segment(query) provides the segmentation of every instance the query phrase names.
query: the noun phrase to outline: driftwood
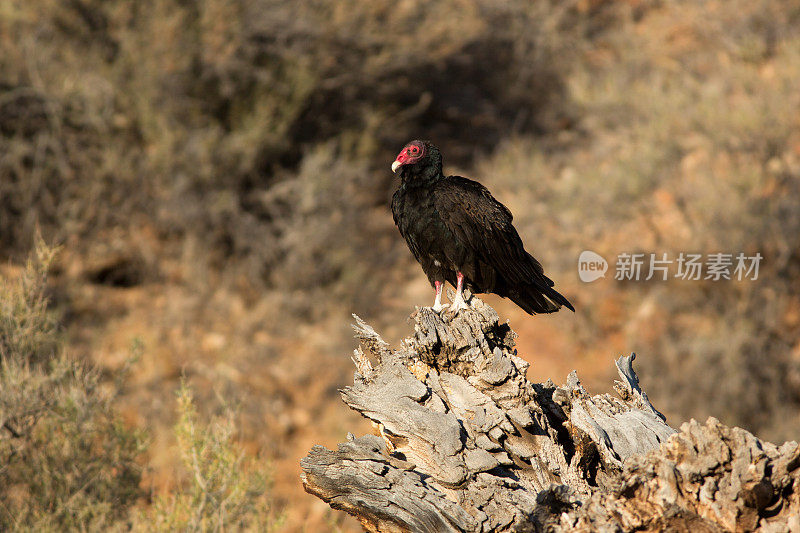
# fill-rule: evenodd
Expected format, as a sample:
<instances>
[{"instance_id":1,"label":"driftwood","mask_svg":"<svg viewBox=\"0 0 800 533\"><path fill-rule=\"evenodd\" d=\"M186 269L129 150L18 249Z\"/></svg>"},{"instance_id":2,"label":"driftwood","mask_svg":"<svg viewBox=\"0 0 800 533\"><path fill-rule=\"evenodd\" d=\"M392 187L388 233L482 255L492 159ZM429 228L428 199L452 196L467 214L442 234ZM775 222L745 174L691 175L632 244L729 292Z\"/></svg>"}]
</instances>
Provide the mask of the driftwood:
<instances>
[{"instance_id":1,"label":"driftwood","mask_svg":"<svg viewBox=\"0 0 800 533\"><path fill-rule=\"evenodd\" d=\"M349 436L335 452L316 445L301 462L305 490L358 518L367 531L447 532L676 530L681 531L779 531L800 530L800 450L794 441L777 448L738 428L728 428L712 418L703 426L692 420L676 432L648 400L633 369L634 353L615 361L621 379L614 384L618 396L587 394L573 370L564 386L532 383L526 379L527 362L516 355L513 330L500 322L494 309L473 297L472 308L453 316L422 307L414 314L415 334L393 350L373 329L356 316L356 335L362 343L353 356L356 367L354 384L341 390L343 402L375 423L378 435Z\"/></svg>"}]
</instances>

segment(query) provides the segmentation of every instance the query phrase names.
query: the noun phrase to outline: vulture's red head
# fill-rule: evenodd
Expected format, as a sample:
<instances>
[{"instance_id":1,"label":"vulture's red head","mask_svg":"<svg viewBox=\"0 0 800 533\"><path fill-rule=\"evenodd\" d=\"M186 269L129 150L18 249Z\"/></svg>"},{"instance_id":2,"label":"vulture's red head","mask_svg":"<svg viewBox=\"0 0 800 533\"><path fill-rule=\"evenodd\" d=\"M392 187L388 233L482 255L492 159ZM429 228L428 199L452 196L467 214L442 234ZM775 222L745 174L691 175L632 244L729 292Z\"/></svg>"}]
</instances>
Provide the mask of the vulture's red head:
<instances>
[{"instance_id":1,"label":"vulture's red head","mask_svg":"<svg viewBox=\"0 0 800 533\"><path fill-rule=\"evenodd\" d=\"M415 173L421 173L428 174L432 172L441 173L441 156L438 148L428 141L417 140L413 140L406 145L400 152L391 166L393 172L402 174L403 169L410 169Z\"/></svg>"},{"instance_id":2,"label":"vulture's red head","mask_svg":"<svg viewBox=\"0 0 800 533\"><path fill-rule=\"evenodd\" d=\"M414 164L426 157L426 142L415 140L408 143L401 151L396 158L391 167L393 172L396 173L401 166Z\"/></svg>"}]
</instances>

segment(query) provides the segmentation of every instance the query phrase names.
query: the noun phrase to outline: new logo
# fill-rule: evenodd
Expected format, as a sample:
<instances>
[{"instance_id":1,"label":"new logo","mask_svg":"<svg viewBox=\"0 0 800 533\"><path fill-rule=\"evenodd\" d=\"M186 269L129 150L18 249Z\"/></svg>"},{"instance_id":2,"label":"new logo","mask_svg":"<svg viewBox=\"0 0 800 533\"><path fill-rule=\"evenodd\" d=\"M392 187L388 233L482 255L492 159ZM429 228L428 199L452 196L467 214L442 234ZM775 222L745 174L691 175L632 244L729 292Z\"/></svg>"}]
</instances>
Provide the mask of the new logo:
<instances>
[{"instance_id":1,"label":"new logo","mask_svg":"<svg viewBox=\"0 0 800 533\"><path fill-rule=\"evenodd\" d=\"M608 262L601 256L593 251L585 250L580 255L578 261L578 274L582 282L592 282L604 276L608 268Z\"/></svg>"}]
</instances>

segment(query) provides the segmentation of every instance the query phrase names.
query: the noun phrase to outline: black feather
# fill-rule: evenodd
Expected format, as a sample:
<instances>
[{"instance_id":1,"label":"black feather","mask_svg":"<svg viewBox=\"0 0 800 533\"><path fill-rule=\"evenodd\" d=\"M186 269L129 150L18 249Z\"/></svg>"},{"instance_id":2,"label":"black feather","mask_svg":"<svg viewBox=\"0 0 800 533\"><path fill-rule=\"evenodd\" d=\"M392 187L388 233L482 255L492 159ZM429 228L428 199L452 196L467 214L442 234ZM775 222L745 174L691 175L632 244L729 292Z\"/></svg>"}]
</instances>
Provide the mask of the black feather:
<instances>
[{"instance_id":1,"label":"black feather","mask_svg":"<svg viewBox=\"0 0 800 533\"><path fill-rule=\"evenodd\" d=\"M466 287L475 293L493 293L509 298L530 314L556 312L562 305L574 311L570 302L553 288L554 283L544 273L541 264L525 250L522 241L512 223L512 214L504 205L497 201L485 187L478 182L458 176L445 177L442 172L442 159L439 150L427 141L413 141L406 146L416 145L424 147L422 158L400 166L402 182L392 199L392 209L395 222L413 254L422 267L432 284L436 281L456 283L456 271L464 274Z\"/></svg>"}]
</instances>

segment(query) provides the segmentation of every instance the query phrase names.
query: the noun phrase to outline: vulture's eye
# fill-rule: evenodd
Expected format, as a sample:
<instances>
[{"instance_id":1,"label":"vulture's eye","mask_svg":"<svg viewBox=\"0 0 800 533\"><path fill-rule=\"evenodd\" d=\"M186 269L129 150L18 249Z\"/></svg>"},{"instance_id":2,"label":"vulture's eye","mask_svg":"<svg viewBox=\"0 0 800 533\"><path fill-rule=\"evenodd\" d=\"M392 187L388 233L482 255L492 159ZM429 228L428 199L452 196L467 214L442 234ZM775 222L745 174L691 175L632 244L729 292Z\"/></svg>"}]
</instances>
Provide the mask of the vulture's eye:
<instances>
[{"instance_id":1,"label":"vulture's eye","mask_svg":"<svg viewBox=\"0 0 800 533\"><path fill-rule=\"evenodd\" d=\"M417 147L411 147L410 149L410 153L415 155L416 154L420 151L419 150Z\"/></svg>"}]
</instances>

